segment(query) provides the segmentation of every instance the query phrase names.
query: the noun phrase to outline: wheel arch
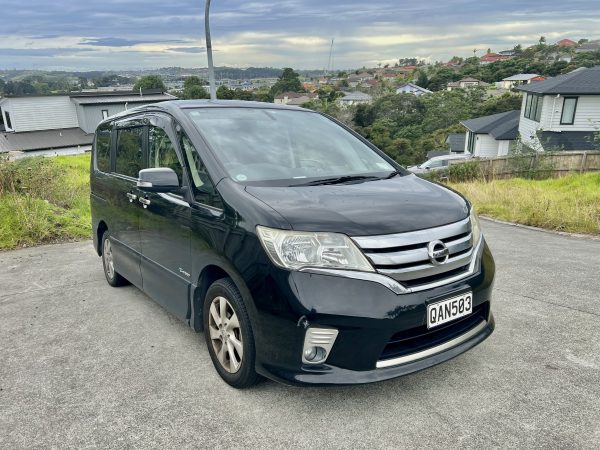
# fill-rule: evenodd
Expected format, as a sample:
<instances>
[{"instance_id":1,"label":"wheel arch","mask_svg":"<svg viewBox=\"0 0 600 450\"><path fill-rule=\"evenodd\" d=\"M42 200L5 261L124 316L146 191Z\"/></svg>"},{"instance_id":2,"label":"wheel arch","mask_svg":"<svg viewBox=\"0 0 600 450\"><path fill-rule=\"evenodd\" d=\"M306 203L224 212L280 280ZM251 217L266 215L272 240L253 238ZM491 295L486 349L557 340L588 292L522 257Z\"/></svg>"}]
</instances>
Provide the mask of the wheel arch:
<instances>
[{"instance_id":1,"label":"wheel arch","mask_svg":"<svg viewBox=\"0 0 600 450\"><path fill-rule=\"evenodd\" d=\"M98 225L95 235L95 243L96 241L95 249L99 257L102 255L102 237L104 233L108 230L108 227L106 223L102 220L98 223Z\"/></svg>"}]
</instances>

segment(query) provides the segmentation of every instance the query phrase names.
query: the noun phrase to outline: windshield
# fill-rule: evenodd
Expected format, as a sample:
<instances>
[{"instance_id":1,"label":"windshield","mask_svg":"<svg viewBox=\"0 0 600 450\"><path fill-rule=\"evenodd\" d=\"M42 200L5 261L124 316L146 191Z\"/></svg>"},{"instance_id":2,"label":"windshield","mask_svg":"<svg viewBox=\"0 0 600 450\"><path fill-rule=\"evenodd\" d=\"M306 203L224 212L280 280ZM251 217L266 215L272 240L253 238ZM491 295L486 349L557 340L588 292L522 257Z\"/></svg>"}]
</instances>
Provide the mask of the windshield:
<instances>
[{"instance_id":1,"label":"windshield","mask_svg":"<svg viewBox=\"0 0 600 450\"><path fill-rule=\"evenodd\" d=\"M342 180L358 181L364 176L369 179L385 177L397 169L362 141L332 121L319 114L309 112L278 109L246 108L205 108L187 111L188 115L212 148L232 179L242 184L275 185L287 186L305 184L310 181L340 177L349 177Z\"/></svg>"}]
</instances>

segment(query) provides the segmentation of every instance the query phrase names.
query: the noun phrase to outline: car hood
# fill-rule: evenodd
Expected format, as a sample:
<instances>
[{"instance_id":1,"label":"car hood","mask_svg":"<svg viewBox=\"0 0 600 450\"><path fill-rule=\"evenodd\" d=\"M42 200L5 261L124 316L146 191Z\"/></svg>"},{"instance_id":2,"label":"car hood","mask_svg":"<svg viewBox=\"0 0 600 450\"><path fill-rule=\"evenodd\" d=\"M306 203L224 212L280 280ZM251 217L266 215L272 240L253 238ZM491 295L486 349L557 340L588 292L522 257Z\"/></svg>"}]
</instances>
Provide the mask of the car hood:
<instances>
[{"instance_id":1,"label":"car hood","mask_svg":"<svg viewBox=\"0 0 600 450\"><path fill-rule=\"evenodd\" d=\"M278 212L295 230L339 232L354 236L399 233L434 227L458 221L468 216L468 204L458 193L421 179L413 175L406 175L384 180L369 181L362 183L315 186L277 187L265 187L247 186L246 191Z\"/></svg>"}]
</instances>

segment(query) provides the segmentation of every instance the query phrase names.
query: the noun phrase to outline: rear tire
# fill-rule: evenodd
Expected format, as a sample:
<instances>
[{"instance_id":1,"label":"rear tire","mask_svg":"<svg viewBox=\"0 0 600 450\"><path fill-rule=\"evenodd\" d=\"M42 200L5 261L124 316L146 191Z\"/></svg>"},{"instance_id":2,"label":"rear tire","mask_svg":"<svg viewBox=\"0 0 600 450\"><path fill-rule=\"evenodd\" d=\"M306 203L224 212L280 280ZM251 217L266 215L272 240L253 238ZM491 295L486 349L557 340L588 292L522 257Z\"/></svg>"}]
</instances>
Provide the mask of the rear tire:
<instances>
[{"instance_id":1,"label":"rear tire","mask_svg":"<svg viewBox=\"0 0 600 450\"><path fill-rule=\"evenodd\" d=\"M208 350L215 368L223 380L234 388L243 389L254 385L261 379L255 370L255 346L250 319L241 295L238 289L230 278L224 278L214 282L208 289L203 306L203 316L204 332Z\"/></svg>"},{"instance_id":2,"label":"rear tire","mask_svg":"<svg viewBox=\"0 0 600 450\"><path fill-rule=\"evenodd\" d=\"M102 259L105 277L110 286L116 287L123 286L130 283L114 269L114 263L112 249L112 245L110 239L110 235L107 229L102 236Z\"/></svg>"}]
</instances>

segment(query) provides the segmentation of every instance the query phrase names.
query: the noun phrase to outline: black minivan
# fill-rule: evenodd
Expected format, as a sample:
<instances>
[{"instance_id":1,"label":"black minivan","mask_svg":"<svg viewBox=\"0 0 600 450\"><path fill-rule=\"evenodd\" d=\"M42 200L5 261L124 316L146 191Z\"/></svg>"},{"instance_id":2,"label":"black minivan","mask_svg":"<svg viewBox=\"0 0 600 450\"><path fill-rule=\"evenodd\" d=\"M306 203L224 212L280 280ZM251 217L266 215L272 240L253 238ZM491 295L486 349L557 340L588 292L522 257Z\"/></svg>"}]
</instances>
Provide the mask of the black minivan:
<instances>
[{"instance_id":1,"label":"black minivan","mask_svg":"<svg viewBox=\"0 0 600 450\"><path fill-rule=\"evenodd\" d=\"M103 262L106 279L112 287L132 283L197 331L203 331L217 373L230 385L241 388L253 385L261 375L288 384L349 384L373 382L403 375L443 362L477 345L492 333L491 295L495 266L472 206L458 193L410 174L369 142L334 119L306 109L263 103L228 101L172 101L130 109L103 121L96 130L91 167L91 199L94 245Z\"/></svg>"}]
</instances>

